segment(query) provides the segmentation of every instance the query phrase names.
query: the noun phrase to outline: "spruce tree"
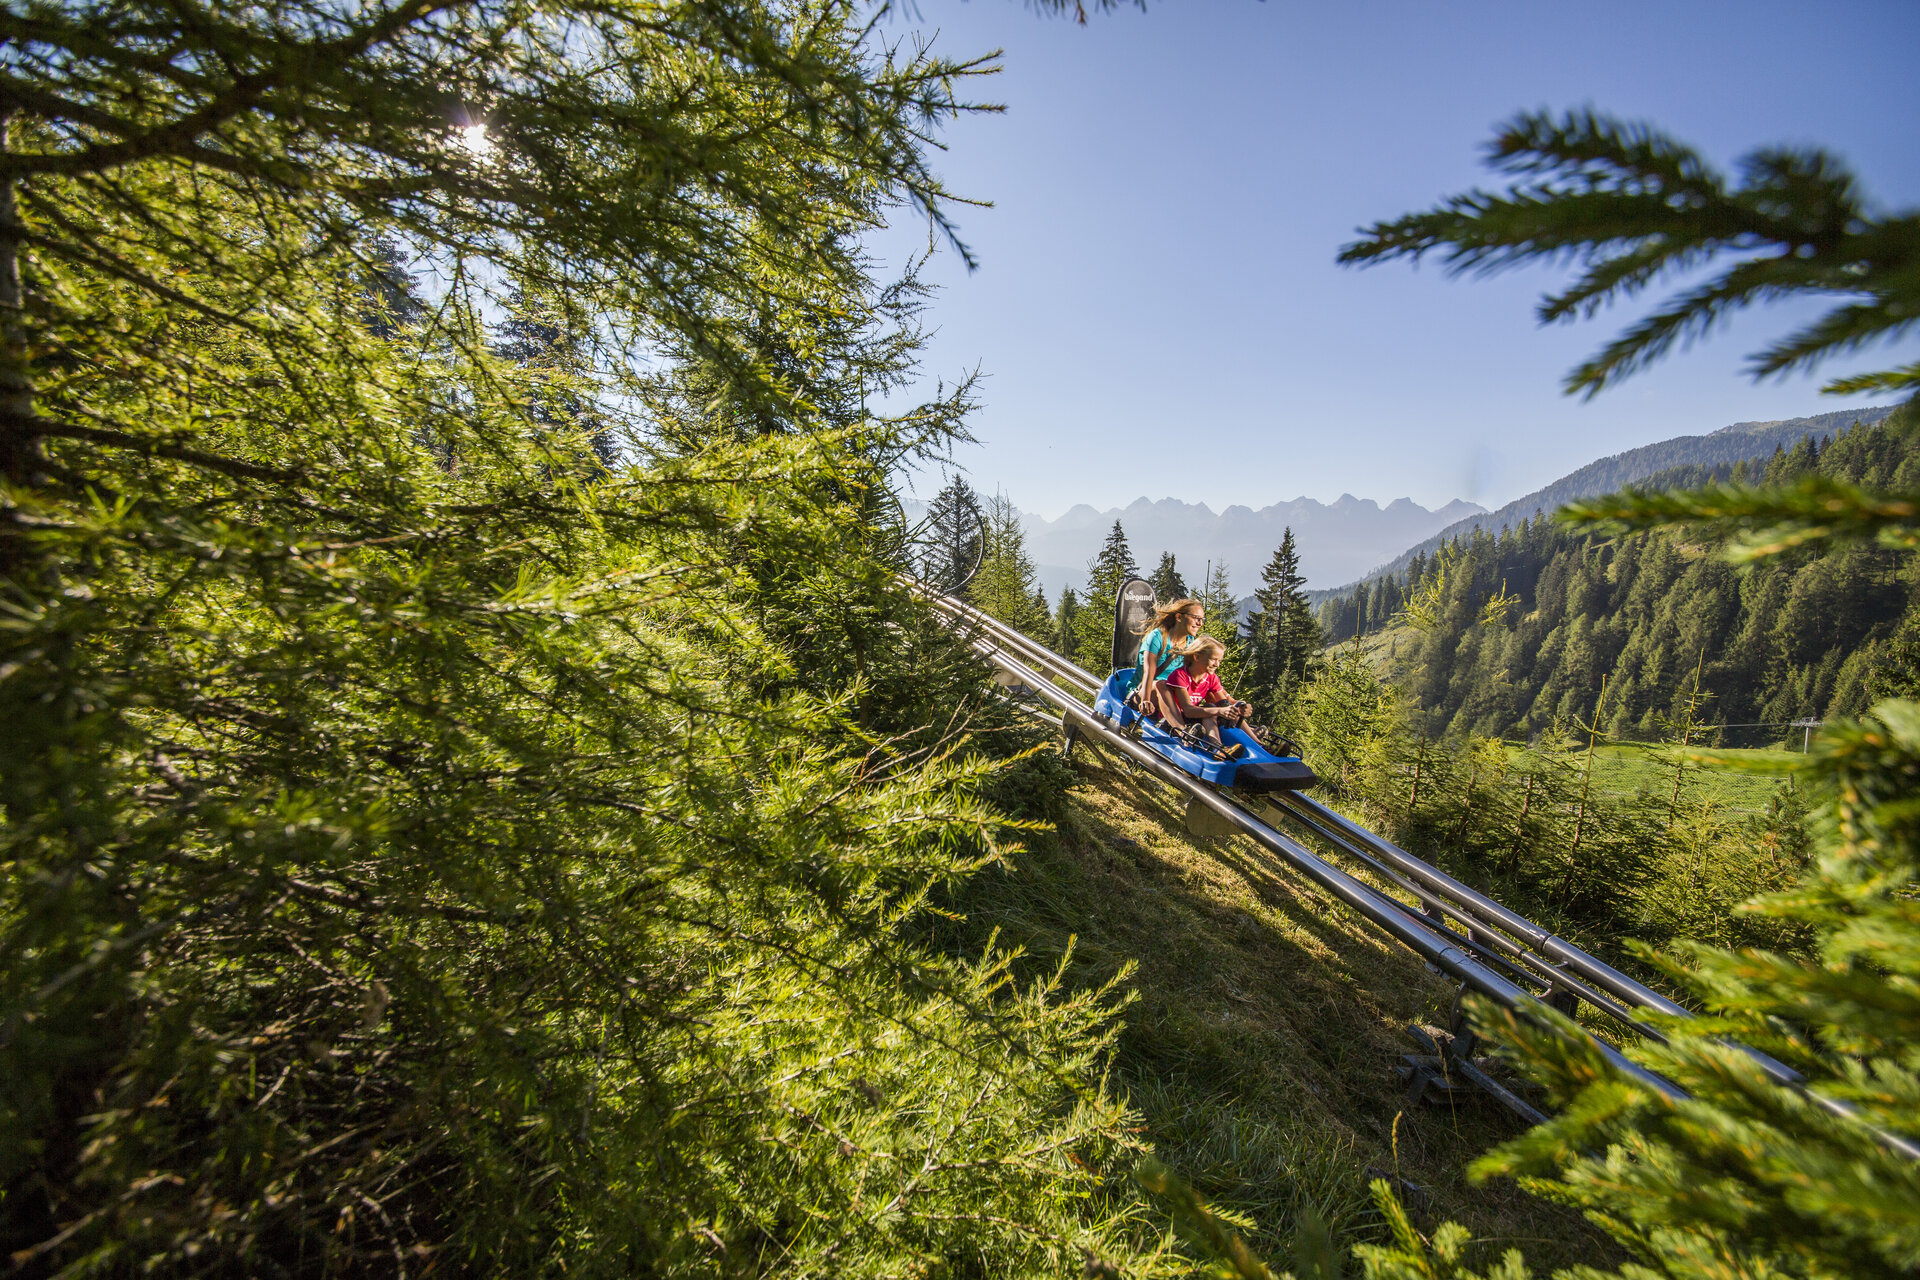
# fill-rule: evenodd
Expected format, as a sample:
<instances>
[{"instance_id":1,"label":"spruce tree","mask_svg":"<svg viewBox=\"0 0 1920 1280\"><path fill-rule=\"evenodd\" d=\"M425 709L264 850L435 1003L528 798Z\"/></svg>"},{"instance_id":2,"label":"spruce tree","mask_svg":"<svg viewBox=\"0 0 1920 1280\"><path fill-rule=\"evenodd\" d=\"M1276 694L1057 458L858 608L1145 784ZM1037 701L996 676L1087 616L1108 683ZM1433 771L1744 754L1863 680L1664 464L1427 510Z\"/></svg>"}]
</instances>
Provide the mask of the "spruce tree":
<instances>
[{"instance_id":1,"label":"spruce tree","mask_svg":"<svg viewBox=\"0 0 1920 1280\"><path fill-rule=\"evenodd\" d=\"M1154 591L1158 601L1162 603L1189 597L1191 593L1184 579L1177 569L1173 552L1163 552L1156 569L1147 579Z\"/></svg>"},{"instance_id":2,"label":"spruce tree","mask_svg":"<svg viewBox=\"0 0 1920 1280\"><path fill-rule=\"evenodd\" d=\"M1320 630L1306 599L1305 578L1300 572L1297 547L1290 526L1284 529L1282 542L1262 572L1262 585L1255 593L1256 607L1247 619L1248 675L1252 692L1247 696L1263 714L1272 716L1287 697L1287 691L1299 688L1308 677L1321 644Z\"/></svg>"},{"instance_id":3,"label":"spruce tree","mask_svg":"<svg viewBox=\"0 0 1920 1280\"><path fill-rule=\"evenodd\" d=\"M1044 639L1052 623L1043 593L1037 583L1034 566L1026 550L1020 514L1004 494L997 494L984 504L986 548L980 569L967 591L967 598L978 607L1031 638Z\"/></svg>"},{"instance_id":4,"label":"spruce tree","mask_svg":"<svg viewBox=\"0 0 1920 1280\"><path fill-rule=\"evenodd\" d=\"M1579 261L1584 274L1569 287L1541 301L1538 313L1543 323L1595 314L1610 302L1635 296L1663 277L1691 276L1722 255L1741 255L1716 278L1693 283L1572 371L1565 384L1570 393L1593 394L1638 371L1742 307L1797 295L1844 299L1821 317L1750 358L1754 378L1810 369L1825 360L1907 331L1920 311L1920 283L1909 266L1920 252L1920 213L1875 211L1854 174L1834 154L1818 149L1761 148L1743 159L1736 187L1698 152L1649 127L1582 110L1556 117L1546 113L1520 114L1501 129L1490 148L1491 165L1519 180L1504 193L1470 192L1432 210L1377 224L1339 254L1342 263L1367 264L1439 253L1456 274L1536 261ZM1838 379L1825 388L1834 394L1899 391L1920 407L1920 363Z\"/></svg>"},{"instance_id":5,"label":"spruce tree","mask_svg":"<svg viewBox=\"0 0 1920 1280\"><path fill-rule=\"evenodd\" d=\"M943 592L960 592L982 566L989 541L984 514L977 496L963 478L957 475L937 493L929 506L919 557L920 578L931 587Z\"/></svg>"},{"instance_id":6,"label":"spruce tree","mask_svg":"<svg viewBox=\"0 0 1920 1280\"><path fill-rule=\"evenodd\" d=\"M1289 594L1277 631L1279 652L1283 669L1293 681L1302 682L1310 677L1324 640L1317 621L1307 598L1303 577Z\"/></svg>"},{"instance_id":7,"label":"spruce tree","mask_svg":"<svg viewBox=\"0 0 1920 1280\"><path fill-rule=\"evenodd\" d=\"M1139 575L1139 570L1131 552L1122 524L1116 520L1101 546L1088 564L1088 579L1087 600L1091 603L1104 598L1111 601L1124 581Z\"/></svg>"},{"instance_id":8,"label":"spruce tree","mask_svg":"<svg viewBox=\"0 0 1920 1280\"><path fill-rule=\"evenodd\" d=\"M1705 1010L1704 1019L1663 1023L1664 1041L1637 1046L1634 1055L1682 1089L1674 1098L1604 1062L1577 1028L1481 1007L1481 1023L1547 1085L1558 1115L1480 1162L1475 1176L1518 1175L1558 1202L1586 1210L1633 1258L1619 1274L1697 1280L1728 1275L1909 1276L1920 1256L1920 1162L1880 1136L1919 1139L1920 925L1912 906L1920 879L1920 703L1892 697L1859 720L1827 727L1799 782L1817 789L1816 865L1798 888L1753 899L1748 908L1814 934L1812 957L1692 944L1663 955L1640 949ZM1586 276L1542 306L1543 319L1591 313L1608 300L1641 291L1667 269L1695 271L1719 252L1774 248L1679 296L1573 372L1568 389L1591 393L1644 366L1737 306L1810 290L1853 299L1758 357L1756 373L1800 369L1911 325L1920 289L1910 267L1920 249L1920 214L1871 215L1852 175L1827 152L1771 149L1750 156L1735 190L1694 152L1656 132L1587 113L1522 116L1500 134L1492 155L1523 180L1502 196L1470 192L1430 212L1379 225L1342 257L1359 262L1443 249L1460 270L1545 258L1583 263ZM1633 530L1685 526L1690 539L1719 535L1735 559L1757 563L1821 543L1919 543L1912 488L1880 494L1824 474L1799 475L1776 453L1764 487L1717 485L1698 491L1627 493L1581 505L1561 517ZM1358 1251L1368 1280L1468 1274L1462 1255L1466 1232L1451 1224L1422 1239L1381 1184L1375 1184L1394 1242ZM1805 1074L1805 1094L1774 1086L1728 1037L1768 1051ZM1829 390L1894 389L1920 397L1920 365L1838 380ZM1515 1250L1495 1273L1526 1274ZM1816 1100L1843 1102L1858 1118L1840 1118Z\"/></svg>"},{"instance_id":9,"label":"spruce tree","mask_svg":"<svg viewBox=\"0 0 1920 1280\"><path fill-rule=\"evenodd\" d=\"M1121 524L1117 519L1102 545L1088 564L1088 586L1075 622L1074 658L1082 667L1097 674L1105 674L1111 663L1113 605L1122 583L1140 575Z\"/></svg>"},{"instance_id":10,"label":"spruce tree","mask_svg":"<svg viewBox=\"0 0 1920 1280\"><path fill-rule=\"evenodd\" d=\"M1071 659L1076 656L1078 637L1078 616L1081 610L1079 599L1071 585L1062 588L1053 619L1053 632L1051 646L1059 653Z\"/></svg>"},{"instance_id":11,"label":"spruce tree","mask_svg":"<svg viewBox=\"0 0 1920 1280\"><path fill-rule=\"evenodd\" d=\"M1225 561L1214 561L1209 564L1205 584L1199 597L1205 609L1207 631L1228 646L1230 655L1239 643L1239 603L1233 592L1229 569Z\"/></svg>"},{"instance_id":12,"label":"spruce tree","mask_svg":"<svg viewBox=\"0 0 1920 1280\"><path fill-rule=\"evenodd\" d=\"M1867 694L1877 700L1892 697L1920 700L1920 607L1910 603L1900 625L1888 638L1883 650L1876 654L1872 674L1867 677Z\"/></svg>"},{"instance_id":13,"label":"spruce tree","mask_svg":"<svg viewBox=\"0 0 1920 1280\"><path fill-rule=\"evenodd\" d=\"M389 235L376 234L365 247L366 304L361 311L361 324L376 337L389 338L425 319L427 308L413 270L401 246Z\"/></svg>"},{"instance_id":14,"label":"spruce tree","mask_svg":"<svg viewBox=\"0 0 1920 1280\"><path fill-rule=\"evenodd\" d=\"M528 374L529 388L527 411L532 422L548 432L563 432L582 442L603 467L612 468L620 458L608 421L594 406L590 367L589 320L580 314L571 315L561 299L542 298L514 288L503 301L506 318L494 327L494 349L497 355L520 366ZM563 439L556 441L563 449L571 442Z\"/></svg>"}]
</instances>

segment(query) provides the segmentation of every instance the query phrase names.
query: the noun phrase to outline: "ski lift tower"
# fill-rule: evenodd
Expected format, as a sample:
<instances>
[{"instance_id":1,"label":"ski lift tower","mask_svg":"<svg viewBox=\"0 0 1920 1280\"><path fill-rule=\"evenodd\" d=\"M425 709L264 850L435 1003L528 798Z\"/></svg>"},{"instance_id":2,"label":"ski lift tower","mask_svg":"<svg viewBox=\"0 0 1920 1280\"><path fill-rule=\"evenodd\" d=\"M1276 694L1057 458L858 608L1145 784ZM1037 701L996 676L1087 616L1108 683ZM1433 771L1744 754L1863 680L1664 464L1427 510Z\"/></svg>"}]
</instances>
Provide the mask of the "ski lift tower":
<instances>
[{"instance_id":1,"label":"ski lift tower","mask_svg":"<svg viewBox=\"0 0 1920 1280\"><path fill-rule=\"evenodd\" d=\"M1803 718L1790 722L1790 727L1800 727L1804 729L1803 742L1803 754L1810 751L1810 740L1811 730L1821 724L1821 720L1810 718Z\"/></svg>"}]
</instances>

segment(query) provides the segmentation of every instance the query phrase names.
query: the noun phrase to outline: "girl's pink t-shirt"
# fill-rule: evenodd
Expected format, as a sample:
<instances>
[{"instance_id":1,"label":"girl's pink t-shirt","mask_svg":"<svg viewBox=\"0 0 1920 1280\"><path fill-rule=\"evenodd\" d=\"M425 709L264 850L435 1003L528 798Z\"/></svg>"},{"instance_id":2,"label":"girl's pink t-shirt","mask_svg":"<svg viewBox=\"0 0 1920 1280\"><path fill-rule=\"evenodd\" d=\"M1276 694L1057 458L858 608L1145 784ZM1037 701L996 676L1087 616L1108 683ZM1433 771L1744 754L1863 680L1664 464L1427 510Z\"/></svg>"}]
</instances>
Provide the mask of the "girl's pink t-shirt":
<instances>
[{"instance_id":1,"label":"girl's pink t-shirt","mask_svg":"<svg viewBox=\"0 0 1920 1280\"><path fill-rule=\"evenodd\" d=\"M1209 671L1206 675L1197 679L1187 669L1183 668L1167 678L1167 683L1185 691L1192 703L1203 703L1215 696L1224 697L1223 688L1216 672Z\"/></svg>"}]
</instances>

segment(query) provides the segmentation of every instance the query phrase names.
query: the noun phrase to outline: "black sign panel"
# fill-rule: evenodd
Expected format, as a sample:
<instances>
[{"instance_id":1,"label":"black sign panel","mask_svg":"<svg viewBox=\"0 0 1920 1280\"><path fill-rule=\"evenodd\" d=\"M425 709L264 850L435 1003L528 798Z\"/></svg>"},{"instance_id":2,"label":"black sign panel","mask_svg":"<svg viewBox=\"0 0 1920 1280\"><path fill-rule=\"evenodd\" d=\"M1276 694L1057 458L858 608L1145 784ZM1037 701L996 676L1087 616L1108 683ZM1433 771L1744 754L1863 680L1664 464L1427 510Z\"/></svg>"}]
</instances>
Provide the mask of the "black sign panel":
<instances>
[{"instance_id":1,"label":"black sign panel","mask_svg":"<svg viewBox=\"0 0 1920 1280\"><path fill-rule=\"evenodd\" d=\"M1151 619L1156 602L1152 587L1146 582L1136 578L1123 583L1116 594L1112 660L1112 668L1132 667L1140 641Z\"/></svg>"}]
</instances>

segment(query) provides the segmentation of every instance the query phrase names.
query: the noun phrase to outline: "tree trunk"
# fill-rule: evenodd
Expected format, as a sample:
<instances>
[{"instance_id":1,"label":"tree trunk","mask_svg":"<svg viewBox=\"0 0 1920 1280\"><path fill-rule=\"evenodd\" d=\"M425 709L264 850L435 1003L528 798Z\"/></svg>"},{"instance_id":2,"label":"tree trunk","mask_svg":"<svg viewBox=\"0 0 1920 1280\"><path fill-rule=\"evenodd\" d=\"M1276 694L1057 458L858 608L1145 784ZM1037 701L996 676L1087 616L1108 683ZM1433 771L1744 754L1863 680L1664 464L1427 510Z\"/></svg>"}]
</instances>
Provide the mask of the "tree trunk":
<instances>
[{"instance_id":1,"label":"tree trunk","mask_svg":"<svg viewBox=\"0 0 1920 1280\"><path fill-rule=\"evenodd\" d=\"M1530 812L1531 798L1535 787L1536 775L1530 771L1526 776L1526 784L1522 803L1516 823L1505 869L1510 872L1518 863L1520 845Z\"/></svg>"},{"instance_id":2,"label":"tree trunk","mask_svg":"<svg viewBox=\"0 0 1920 1280\"><path fill-rule=\"evenodd\" d=\"M35 421L20 266L23 233L18 212L15 179L10 172L0 171L0 481L14 488L26 488L37 480L40 440ZM16 531L0 526L0 580L17 580L24 551ZM4 162L11 148L16 110L0 107L0 163Z\"/></svg>"},{"instance_id":3,"label":"tree trunk","mask_svg":"<svg viewBox=\"0 0 1920 1280\"><path fill-rule=\"evenodd\" d=\"M33 398L23 312L23 297L19 259L22 239L14 177L0 174L0 475L13 485L26 484L31 478L38 441L34 427ZM0 108L0 157L10 154L15 111Z\"/></svg>"},{"instance_id":4,"label":"tree trunk","mask_svg":"<svg viewBox=\"0 0 1920 1280\"><path fill-rule=\"evenodd\" d=\"M1418 807L1425 753L1425 739L1422 735L1417 752L1407 806L1406 832L1409 839L1413 838L1419 824Z\"/></svg>"},{"instance_id":5,"label":"tree trunk","mask_svg":"<svg viewBox=\"0 0 1920 1280\"><path fill-rule=\"evenodd\" d=\"M15 179L10 172L0 171L0 479L12 487L25 487L35 482L39 457L39 434L36 428L20 266L23 232L19 217ZM0 107L0 163L11 153L16 109ZM12 577L19 549L11 536L0 535L0 575Z\"/></svg>"}]
</instances>

